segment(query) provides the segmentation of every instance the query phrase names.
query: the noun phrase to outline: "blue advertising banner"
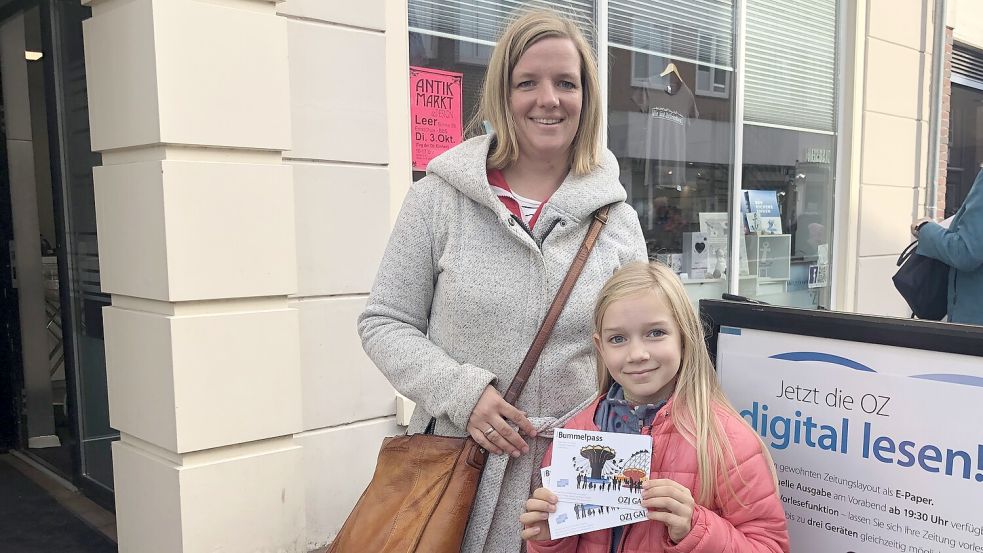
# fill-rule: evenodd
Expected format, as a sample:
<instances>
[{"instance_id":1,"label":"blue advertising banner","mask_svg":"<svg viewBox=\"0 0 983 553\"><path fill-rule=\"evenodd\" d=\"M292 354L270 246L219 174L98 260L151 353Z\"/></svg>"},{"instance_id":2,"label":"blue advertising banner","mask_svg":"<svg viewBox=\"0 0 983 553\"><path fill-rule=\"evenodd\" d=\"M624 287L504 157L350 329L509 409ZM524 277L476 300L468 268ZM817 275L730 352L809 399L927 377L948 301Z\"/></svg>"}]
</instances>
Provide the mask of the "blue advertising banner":
<instances>
[{"instance_id":1,"label":"blue advertising banner","mask_svg":"<svg viewBox=\"0 0 983 553\"><path fill-rule=\"evenodd\" d=\"M971 355L724 325L718 327L715 347L718 374L727 396L768 448L775 461L781 496L785 505L793 551L798 553L895 552L937 553L955 551L983 552L983 433L979 422L983 417L983 358Z\"/></svg>"}]
</instances>

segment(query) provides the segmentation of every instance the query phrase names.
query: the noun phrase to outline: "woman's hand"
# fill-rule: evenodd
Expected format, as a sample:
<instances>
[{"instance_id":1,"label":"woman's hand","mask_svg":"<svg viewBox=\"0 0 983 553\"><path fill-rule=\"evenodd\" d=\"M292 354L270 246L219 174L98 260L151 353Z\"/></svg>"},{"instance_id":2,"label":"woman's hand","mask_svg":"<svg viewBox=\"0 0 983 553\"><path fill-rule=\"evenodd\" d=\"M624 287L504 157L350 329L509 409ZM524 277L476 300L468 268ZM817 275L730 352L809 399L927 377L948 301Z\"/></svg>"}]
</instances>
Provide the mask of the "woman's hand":
<instances>
[{"instance_id":1,"label":"woman's hand","mask_svg":"<svg viewBox=\"0 0 983 553\"><path fill-rule=\"evenodd\" d=\"M506 453L516 458L529 451L528 445L509 423L516 424L524 434L535 437L536 433L534 428L524 413L505 401L494 387L489 384L481 395L469 419L466 430L480 446L493 453L499 454Z\"/></svg>"},{"instance_id":2,"label":"woman's hand","mask_svg":"<svg viewBox=\"0 0 983 553\"><path fill-rule=\"evenodd\" d=\"M670 540L674 543L678 543L684 539L691 529L692 520L695 502L689 489L675 481L670 479L654 479L642 482L642 500L641 505L649 510L648 519L664 523L667 527Z\"/></svg>"},{"instance_id":3,"label":"woman's hand","mask_svg":"<svg viewBox=\"0 0 983 553\"><path fill-rule=\"evenodd\" d=\"M549 514L556 511L557 497L547 489L542 487L535 490L532 496L526 503L526 512L519 516L519 521L523 526L521 533L522 539L536 541L551 540L547 519Z\"/></svg>"},{"instance_id":4,"label":"woman's hand","mask_svg":"<svg viewBox=\"0 0 983 553\"><path fill-rule=\"evenodd\" d=\"M930 218L922 218L912 223L911 228L910 226L911 233L913 237L917 238L920 228L925 224L934 221Z\"/></svg>"}]
</instances>

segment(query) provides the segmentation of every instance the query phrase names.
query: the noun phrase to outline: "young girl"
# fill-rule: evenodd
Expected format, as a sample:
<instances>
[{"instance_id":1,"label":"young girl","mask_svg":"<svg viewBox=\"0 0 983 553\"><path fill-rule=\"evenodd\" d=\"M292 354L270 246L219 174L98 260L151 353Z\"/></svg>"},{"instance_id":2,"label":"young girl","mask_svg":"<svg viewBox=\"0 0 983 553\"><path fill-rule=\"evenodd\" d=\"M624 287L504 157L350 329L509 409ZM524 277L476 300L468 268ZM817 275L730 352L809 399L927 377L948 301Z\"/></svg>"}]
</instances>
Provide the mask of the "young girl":
<instances>
[{"instance_id":1,"label":"young girl","mask_svg":"<svg viewBox=\"0 0 983 553\"><path fill-rule=\"evenodd\" d=\"M650 553L671 552L742 553L789 552L786 521L770 456L753 430L744 422L721 392L706 346L700 322L678 278L662 264L641 262L628 265L615 273L602 289L595 308L593 340L597 350L600 398L568 422L567 428L594 431L648 433L653 437L651 478L643 483L642 506L649 509L647 521L551 541L546 518L555 508L557 497L545 488L538 488L526 503L526 511L520 517L529 553ZM543 466L551 465L551 451L544 457Z\"/></svg>"}]
</instances>

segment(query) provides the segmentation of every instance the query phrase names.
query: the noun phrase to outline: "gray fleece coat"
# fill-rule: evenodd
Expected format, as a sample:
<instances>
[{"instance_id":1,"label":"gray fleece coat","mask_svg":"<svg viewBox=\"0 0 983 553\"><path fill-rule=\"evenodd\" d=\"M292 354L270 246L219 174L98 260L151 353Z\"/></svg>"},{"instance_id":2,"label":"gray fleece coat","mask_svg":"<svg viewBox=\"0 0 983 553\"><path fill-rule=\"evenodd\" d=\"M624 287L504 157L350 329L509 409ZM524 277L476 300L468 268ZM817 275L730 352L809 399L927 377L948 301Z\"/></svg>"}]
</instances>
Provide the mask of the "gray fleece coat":
<instances>
[{"instance_id":1,"label":"gray fleece coat","mask_svg":"<svg viewBox=\"0 0 983 553\"><path fill-rule=\"evenodd\" d=\"M512 380L587 231L595 209L616 202L588 262L517 404L545 434L591 401L597 393L591 337L593 305L600 288L619 266L648 257L637 214L626 202L616 158L605 149L600 166L587 176L568 176L544 206L532 232L518 221L492 192L485 173L491 135L468 140L431 161L426 177L411 187L396 222L358 329L366 353L400 393L418 403L407 432L422 432L431 417L436 417L436 434L463 436L471 413L486 385L493 384L502 394ZM539 466L548 442L542 437L530 441L531 453L516 459L492 454L484 472L462 551L469 553L514 553L522 549L518 519L532 486L539 483Z\"/></svg>"}]
</instances>

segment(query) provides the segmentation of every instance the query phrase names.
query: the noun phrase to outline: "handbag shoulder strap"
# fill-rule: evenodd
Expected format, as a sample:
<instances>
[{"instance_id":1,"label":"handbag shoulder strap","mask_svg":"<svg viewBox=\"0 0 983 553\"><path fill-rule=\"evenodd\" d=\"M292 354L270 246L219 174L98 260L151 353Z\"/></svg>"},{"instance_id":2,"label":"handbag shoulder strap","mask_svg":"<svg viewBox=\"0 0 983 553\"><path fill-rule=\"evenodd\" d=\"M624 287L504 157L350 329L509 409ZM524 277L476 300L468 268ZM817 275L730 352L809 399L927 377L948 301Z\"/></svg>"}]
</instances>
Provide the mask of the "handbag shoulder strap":
<instances>
[{"instance_id":1,"label":"handbag shoulder strap","mask_svg":"<svg viewBox=\"0 0 983 553\"><path fill-rule=\"evenodd\" d=\"M918 240L915 240L901 253L896 264L899 268L916 250L918 244Z\"/></svg>"},{"instance_id":2,"label":"handbag shoulder strap","mask_svg":"<svg viewBox=\"0 0 983 553\"><path fill-rule=\"evenodd\" d=\"M509 387L503 397L508 403L514 405L522 392L539 358L580 274L584 267L601 231L602 227L606 224L612 203L599 209L593 214L593 219L584 240L573 261L529 349Z\"/></svg>"}]
</instances>

